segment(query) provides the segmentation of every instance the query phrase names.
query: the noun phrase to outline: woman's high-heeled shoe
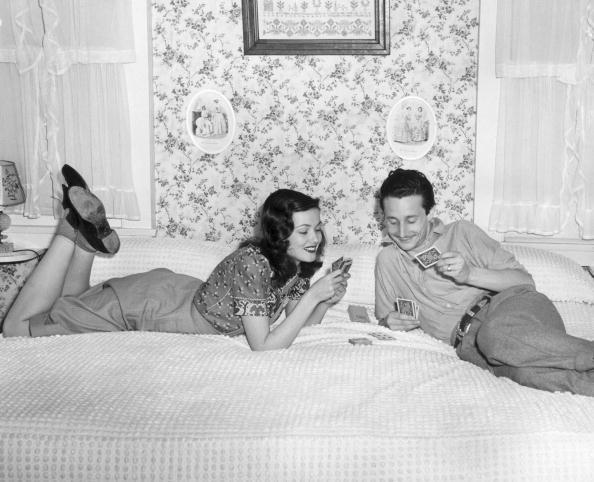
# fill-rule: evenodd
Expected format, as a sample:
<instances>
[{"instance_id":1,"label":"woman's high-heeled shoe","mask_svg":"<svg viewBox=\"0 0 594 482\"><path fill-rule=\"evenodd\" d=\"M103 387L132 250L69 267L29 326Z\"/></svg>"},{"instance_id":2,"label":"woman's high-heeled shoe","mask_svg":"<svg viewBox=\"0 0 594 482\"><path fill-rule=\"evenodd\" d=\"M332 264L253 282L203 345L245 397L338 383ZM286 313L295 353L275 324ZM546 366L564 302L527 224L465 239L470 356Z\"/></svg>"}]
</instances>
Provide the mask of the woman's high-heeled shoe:
<instances>
[{"instance_id":1,"label":"woman's high-heeled shoe","mask_svg":"<svg viewBox=\"0 0 594 482\"><path fill-rule=\"evenodd\" d=\"M87 184L80 174L72 167L66 164L62 168L62 173L69 186L62 185L63 193L62 206L69 211L65 218L68 222L87 242L92 248L104 253L114 254L119 250L120 242L118 235L109 225L103 204L88 188Z\"/></svg>"},{"instance_id":2,"label":"woman's high-heeled shoe","mask_svg":"<svg viewBox=\"0 0 594 482\"><path fill-rule=\"evenodd\" d=\"M62 206L66 211L67 209L71 212L65 217L76 230L78 227L78 221L76 213L71 204L68 195L68 190L70 187L77 186L88 190L88 185L82 176L73 168L69 164L64 164L61 170L63 176L67 184L67 185L62 184L63 195L62 202Z\"/></svg>"},{"instance_id":3,"label":"woman's high-heeled shoe","mask_svg":"<svg viewBox=\"0 0 594 482\"><path fill-rule=\"evenodd\" d=\"M73 186L67 190L67 197L70 210L66 218L69 223L77 230L92 247L98 251L105 253L114 254L119 250L120 242L118 235L109 225L102 202L92 193L88 190L78 186Z\"/></svg>"},{"instance_id":4,"label":"woman's high-heeled shoe","mask_svg":"<svg viewBox=\"0 0 594 482\"><path fill-rule=\"evenodd\" d=\"M88 189L88 185L82 176L73 168L69 164L64 164L61 170L63 176L66 182L68 187L78 186L83 188Z\"/></svg>"}]
</instances>

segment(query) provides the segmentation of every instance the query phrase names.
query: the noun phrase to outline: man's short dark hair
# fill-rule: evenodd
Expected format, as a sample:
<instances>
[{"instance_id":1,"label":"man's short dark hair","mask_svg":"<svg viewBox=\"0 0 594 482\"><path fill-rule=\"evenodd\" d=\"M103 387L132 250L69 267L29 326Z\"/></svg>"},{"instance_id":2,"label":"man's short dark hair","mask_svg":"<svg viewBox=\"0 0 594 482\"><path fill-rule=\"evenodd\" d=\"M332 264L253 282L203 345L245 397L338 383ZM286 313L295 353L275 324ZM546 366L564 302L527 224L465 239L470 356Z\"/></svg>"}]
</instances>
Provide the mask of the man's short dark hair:
<instances>
[{"instance_id":1,"label":"man's short dark hair","mask_svg":"<svg viewBox=\"0 0 594 482\"><path fill-rule=\"evenodd\" d=\"M389 197L401 198L419 194L423 200L423 207L427 215L435 205L434 193L432 185L425 175L419 171L402 169L398 169L391 171L382 184L380 190L380 206L384 209L384 198Z\"/></svg>"}]
</instances>

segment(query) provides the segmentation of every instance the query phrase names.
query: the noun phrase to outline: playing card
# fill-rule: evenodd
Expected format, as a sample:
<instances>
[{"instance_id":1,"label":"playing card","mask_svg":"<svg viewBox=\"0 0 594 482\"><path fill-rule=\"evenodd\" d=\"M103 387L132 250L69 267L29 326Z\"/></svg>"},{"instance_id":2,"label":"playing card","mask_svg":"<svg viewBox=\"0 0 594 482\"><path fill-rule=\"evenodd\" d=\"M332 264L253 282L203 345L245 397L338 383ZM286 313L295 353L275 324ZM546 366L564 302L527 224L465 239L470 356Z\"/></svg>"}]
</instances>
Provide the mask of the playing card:
<instances>
[{"instance_id":1,"label":"playing card","mask_svg":"<svg viewBox=\"0 0 594 482\"><path fill-rule=\"evenodd\" d=\"M367 334L377 339L386 341L389 340L393 340L397 339L393 336L382 332L372 332Z\"/></svg>"},{"instance_id":2,"label":"playing card","mask_svg":"<svg viewBox=\"0 0 594 482\"><path fill-rule=\"evenodd\" d=\"M339 269L341 269L341 266L344 260L344 259L341 255L341 257L337 259L332 263L331 267L331 271L333 272Z\"/></svg>"},{"instance_id":3,"label":"playing card","mask_svg":"<svg viewBox=\"0 0 594 482\"><path fill-rule=\"evenodd\" d=\"M347 341L350 341L348 342L354 345L371 345L372 343L372 341L367 338L360 337L358 338L351 338Z\"/></svg>"},{"instance_id":4,"label":"playing card","mask_svg":"<svg viewBox=\"0 0 594 482\"><path fill-rule=\"evenodd\" d=\"M370 319L366 309L362 306L353 305L349 305L347 309L348 314L351 321L353 322L370 323Z\"/></svg>"},{"instance_id":5,"label":"playing card","mask_svg":"<svg viewBox=\"0 0 594 482\"><path fill-rule=\"evenodd\" d=\"M417 319L418 315L418 305L412 300L400 298L397 298L395 305L396 310L402 315L410 316L412 319Z\"/></svg>"},{"instance_id":6,"label":"playing card","mask_svg":"<svg viewBox=\"0 0 594 482\"><path fill-rule=\"evenodd\" d=\"M341 266L342 271L346 274L348 272L352 265L353 260L350 258L345 258Z\"/></svg>"},{"instance_id":7,"label":"playing card","mask_svg":"<svg viewBox=\"0 0 594 482\"><path fill-rule=\"evenodd\" d=\"M434 245L432 247L416 255L415 257L424 268L427 268L435 264L440 258L441 253Z\"/></svg>"}]
</instances>

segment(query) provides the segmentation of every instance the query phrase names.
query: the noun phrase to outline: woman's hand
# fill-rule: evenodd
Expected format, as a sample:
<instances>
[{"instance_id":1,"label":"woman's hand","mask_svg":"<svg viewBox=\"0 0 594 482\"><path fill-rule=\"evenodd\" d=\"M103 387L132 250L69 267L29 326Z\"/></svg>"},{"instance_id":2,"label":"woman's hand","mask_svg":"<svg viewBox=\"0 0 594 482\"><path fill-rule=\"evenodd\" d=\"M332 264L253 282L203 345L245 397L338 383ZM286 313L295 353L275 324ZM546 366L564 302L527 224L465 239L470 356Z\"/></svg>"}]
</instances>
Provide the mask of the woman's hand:
<instances>
[{"instance_id":1,"label":"woman's hand","mask_svg":"<svg viewBox=\"0 0 594 482\"><path fill-rule=\"evenodd\" d=\"M396 331L409 331L419 327L420 326L420 322L412 317L412 316L400 314L399 312L394 311L389 313L386 317L381 320L380 324L389 328Z\"/></svg>"},{"instance_id":2,"label":"woman's hand","mask_svg":"<svg viewBox=\"0 0 594 482\"><path fill-rule=\"evenodd\" d=\"M333 304L339 301L344 295L346 291L347 281L350 276L349 274L344 274L339 269L322 277L313 284L308 291L315 299L319 303L324 302L329 304Z\"/></svg>"},{"instance_id":3,"label":"woman's hand","mask_svg":"<svg viewBox=\"0 0 594 482\"><path fill-rule=\"evenodd\" d=\"M343 280L340 282L338 287L335 292L334 296L333 296L323 302L329 305L333 305L339 302L343 298L346 293L348 279L350 278L350 274L346 273L347 274L342 274Z\"/></svg>"},{"instance_id":4,"label":"woman's hand","mask_svg":"<svg viewBox=\"0 0 594 482\"><path fill-rule=\"evenodd\" d=\"M458 252L444 252L435 266L437 271L443 276L448 277L461 284L467 284L470 274L470 268L463 256Z\"/></svg>"}]
</instances>

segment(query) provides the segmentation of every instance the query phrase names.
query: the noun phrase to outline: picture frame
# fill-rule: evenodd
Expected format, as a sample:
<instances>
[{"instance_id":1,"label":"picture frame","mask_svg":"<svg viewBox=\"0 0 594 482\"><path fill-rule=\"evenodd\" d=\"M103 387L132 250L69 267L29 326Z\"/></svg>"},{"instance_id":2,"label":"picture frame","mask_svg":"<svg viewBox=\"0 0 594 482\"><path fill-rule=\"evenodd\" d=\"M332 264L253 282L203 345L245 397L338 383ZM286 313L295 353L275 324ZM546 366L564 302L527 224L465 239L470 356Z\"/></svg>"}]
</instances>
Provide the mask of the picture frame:
<instances>
[{"instance_id":1,"label":"picture frame","mask_svg":"<svg viewBox=\"0 0 594 482\"><path fill-rule=\"evenodd\" d=\"M395 154L405 160L416 160L425 156L432 148L436 138L437 124L434 110L423 98L415 96L407 96L400 99L391 109L386 122L386 135L390 146Z\"/></svg>"},{"instance_id":2,"label":"picture frame","mask_svg":"<svg viewBox=\"0 0 594 482\"><path fill-rule=\"evenodd\" d=\"M389 0L242 0L244 55L388 55L390 51L389 22Z\"/></svg>"},{"instance_id":3,"label":"picture frame","mask_svg":"<svg viewBox=\"0 0 594 482\"><path fill-rule=\"evenodd\" d=\"M186 130L194 145L207 154L217 154L223 152L230 144L234 136L236 123L235 114L232 106L228 99L221 93L213 89L205 88L197 91L190 96L186 108Z\"/></svg>"}]
</instances>

